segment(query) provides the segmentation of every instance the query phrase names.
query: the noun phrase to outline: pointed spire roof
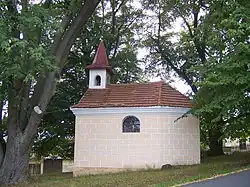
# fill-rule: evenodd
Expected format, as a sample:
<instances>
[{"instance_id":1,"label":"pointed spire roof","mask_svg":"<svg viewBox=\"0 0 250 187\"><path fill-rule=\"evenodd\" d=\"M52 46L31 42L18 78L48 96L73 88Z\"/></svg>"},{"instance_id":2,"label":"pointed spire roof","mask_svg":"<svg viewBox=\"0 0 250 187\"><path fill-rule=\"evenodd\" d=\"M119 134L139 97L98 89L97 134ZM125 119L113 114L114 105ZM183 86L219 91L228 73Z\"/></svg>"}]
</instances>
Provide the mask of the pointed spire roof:
<instances>
[{"instance_id":1,"label":"pointed spire roof","mask_svg":"<svg viewBox=\"0 0 250 187\"><path fill-rule=\"evenodd\" d=\"M100 44L99 45L94 59L91 65L88 65L85 69L89 70L94 69L105 69L111 73L112 71L111 66L109 65L107 56L106 51L104 44L105 43L101 40Z\"/></svg>"}]
</instances>

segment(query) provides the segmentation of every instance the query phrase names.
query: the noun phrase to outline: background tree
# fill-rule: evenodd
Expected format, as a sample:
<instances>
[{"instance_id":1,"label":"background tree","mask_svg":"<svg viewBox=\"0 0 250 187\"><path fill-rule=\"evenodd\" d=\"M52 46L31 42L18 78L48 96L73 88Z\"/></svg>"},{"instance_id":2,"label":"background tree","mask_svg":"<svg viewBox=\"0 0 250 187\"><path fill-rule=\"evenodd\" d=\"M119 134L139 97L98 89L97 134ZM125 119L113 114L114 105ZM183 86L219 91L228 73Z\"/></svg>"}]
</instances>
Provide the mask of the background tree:
<instances>
[{"instance_id":1,"label":"background tree","mask_svg":"<svg viewBox=\"0 0 250 187\"><path fill-rule=\"evenodd\" d=\"M164 76L169 80L173 75L178 77L185 81L186 84L190 86L192 92L191 95L195 95L199 89L197 83L205 79L199 70L194 68L198 65L203 66L209 63L208 58L214 55L209 42L209 36L213 35L213 24L212 15L214 10L213 5L216 1L184 0L186 1L169 1L160 0L154 1L152 6L152 1L147 1L144 3L144 7L152 12L148 18L151 19L157 20L157 22L150 22L153 24L148 26L154 29L147 33L147 38L145 41L145 45L149 51L149 55L147 59L150 72L154 72L156 68L160 69L160 75ZM226 124L222 119L218 120L211 125L211 122L217 114L218 110L215 110L207 115L203 114L201 122L202 138L208 145L210 149L210 155L216 156L223 154L222 143L223 128ZM178 31L173 31L173 27L176 23L182 26Z\"/></svg>"},{"instance_id":2,"label":"background tree","mask_svg":"<svg viewBox=\"0 0 250 187\"><path fill-rule=\"evenodd\" d=\"M211 14L211 19L213 19L213 33L209 37L209 44L212 55L208 58L208 63L202 66L198 66L197 68L203 75L204 79L200 84L201 88L198 92L196 98L198 105L198 110L195 111L200 115L208 115L217 111L216 115L213 115L212 122L216 122L221 118L224 124L223 131L224 136L229 136L233 138L246 138L249 134L250 104L249 106L250 99L249 95L250 91L249 57L250 53L249 40L250 33L249 20L248 22L250 7L246 1L228 1L217 1L213 6L213 14Z\"/></svg>"},{"instance_id":3,"label":"background tree","mask_svg":"<svg viewBox=\"0 0 250 187\"><path fill-rule=\"evenodd\" d=\"M1 13L0 20L1 29L0 36L1 43L0 48L0 67L2 70L0 77L1 82L5 84L7 88L8 116L6 125L8 135L7 142L1 142L0 147L0 184L13 184L25 180L28 168L29 155L35 137L37 133L37 129L43 116L47 105L54 91L62 69L70 51L72 45L98 4L100 0L83 1L60 2L47 0L38 4L34 4L25 0L20 1L1 1L0 8Z\"/></svg>"}]
</instances>

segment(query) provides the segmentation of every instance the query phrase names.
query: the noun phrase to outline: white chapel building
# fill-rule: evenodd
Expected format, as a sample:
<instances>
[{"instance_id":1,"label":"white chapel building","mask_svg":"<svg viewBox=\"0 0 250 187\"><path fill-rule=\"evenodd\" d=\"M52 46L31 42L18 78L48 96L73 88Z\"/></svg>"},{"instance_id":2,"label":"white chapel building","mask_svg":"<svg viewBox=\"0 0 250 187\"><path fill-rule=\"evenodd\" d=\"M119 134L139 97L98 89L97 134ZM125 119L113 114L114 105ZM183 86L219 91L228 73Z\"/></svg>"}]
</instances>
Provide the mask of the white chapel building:
<instances>
[{"instance_id":1,"label":"white chapel building","mask_svg":"<svg viewBox=\"0 0 250 187\"><path fill-rule=\"evenodd\" d=\"M166 164L177 165L200 164L200 139L199 120L190 114L186 117L176 120L181 116L187 112L193 106L188 98L162 81L158 82L154 82L130 84L111 84L109 82L112 69L108 61L103 41L99 46L94 60L92 64L86 67L89 72L89 87L79 102L71 108L76 117L75 124L74 174L74 176L90 173L109 172L113 172L131 169L132 170L146 168L160 168Z\"/></svg>"}]
</instances>

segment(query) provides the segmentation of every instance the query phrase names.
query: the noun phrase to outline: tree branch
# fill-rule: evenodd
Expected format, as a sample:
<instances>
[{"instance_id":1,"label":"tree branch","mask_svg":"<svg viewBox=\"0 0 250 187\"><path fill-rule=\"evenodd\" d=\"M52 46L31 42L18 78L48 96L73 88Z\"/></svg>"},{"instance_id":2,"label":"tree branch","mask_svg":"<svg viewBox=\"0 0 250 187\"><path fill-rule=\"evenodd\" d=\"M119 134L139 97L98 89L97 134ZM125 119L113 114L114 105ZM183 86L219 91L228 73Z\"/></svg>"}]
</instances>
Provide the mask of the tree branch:
<instances>
[{"instance_id":1,"label":"tree branch","mask_svg":"<svg viewBox=\"0 0 250 187\"><path fill-rule=\"evenodd\" d=\"M186 19L181 13L178 8L175 8L175 9L179 15L183 20L188 29L190 37L193 38L194 37L191 27Z\"/></svg>"},{"instance_id":2,"label":"tree branch","mask_svg":"<svg viewBox=\"0 0 250 187\"><path fill-rule=\"evenodd\" d=\"M115 3L115 0L110 0L112 12L112 28L111 26L112 30L111 28L111 34L114 34L115 33L116 19Z\"/></svg>"},{"instance_id":3,"label":"tree branch","mask_svg":"<svg viewBox=\"0 0 250 187\"><path fill-rule=\"evenodd\" d=\"M69 27L64 36L62 41L58 47L58 48L55 54L57 63L59 68L61 69L66 60L69 53L70 49L74 42L76 38L80 33L80 32L83 27L87 22L89 18L93 13L96 7L101 0L86 0L79 13L77 17L74 19L72 23Z\"/></svg>"},{"instance_id":4,"label":"tree branch","mask_svg":"<svg viewBox=\"0 0 250 187\"><path fill-rule=\"evenodd\" d=\"M194 34L196 34L192 31L191 27L186 19L176 7L175 9L178 13L181 18L182 18L188 29L189 34L195 45L195 47L202 62L205 62L206 61L205 52L205 48L200 45L198 40L196 39ZM198 26L198 11L194 11L196 12L193 12L194 16L194 28L196 29Z\"/></svg>"},{"instance_id":5,"label":"tree branch","mask_svg":"<svg viewBox=\"0 0 250 187\"><path fill-rule=\"evenodd\" d=\"M204 4L202 0L199 0L199 5L204 8L207 9L210 7L208 6L207 6Z\"/></svg>"},{"instance_id":6,"label":"tree branch","mask_svg":"<svg viewBox=\"0 0 250 187\"><path fill-rule=\"evenodd\" d=\"M115 12L115 15L117 13L125 2L127 0L122 0L122 1L114 12Z\"/></svg>"},{"instance_id":7,"label":"tree branch","mask_svg":"<svg viewBox=\"0 0 250 187\"><path fill-rule=\"evenodd\" d=\"M21 2L22 10L27 11L28 9L28 1L26 0L21 0Z\"/></svg>"},{"instance_id":8,"label":"tree branch","mask_svg":"<svg viewBox=\"0 0 250 187\"><path fill-rule=\"evenodd\" d=\"M20 110L19 114L20 118L20 128L23 130L25 128L27 121L27 114L29 98L31 84L31 80L28 81L23 83L23 86L21 91L20 92L20 96L22 97L21 100L22 98L20 105Z\"/></svg>"},{"instance_id":9,"label":"tree branch","mask_svg":"<svg viewBox=\"0 0 250 187\"><path fill-rule=\"evenodd\" d=\"M5 156L6 148L6 143L4 139L3 138L3 133L1 131L0 129L0 169L3 162Z\"/></svg>"},{"instance_id":10,"label":"tree branch","mask_svg":"<svg viewBox=\"0 0 250 187\"><path fill-rule=\"evenodd\" d=\"M47 9L48 8L49 8L52 2L52 0L46 0L43 5L43 7Z\"/></svg>"},{"instance_id":11,"label":"tree branch","mask_svg":"<svg viewBox=\"0 0 250 187\"><path fill-rule=\"evenodd\" d=\"M17 28L18 22L17 18L16 17L17 12L18 14L17 8L17 4L16 0L9 0L7 3L7 7L9 12L11 16L12 21L13 19L14 24L11 30L13 32L11 33L13 37L19 38L20 33L19 32Z\"/></svg>"},{"instance_id":12,"label":"tree branch","mask_svg":"<svg viewBox=\"0 0 250 187\"><path fill-rule=\"evenodd\" d=\"M50 72L46 74L46 77L44 77L40 78L39 83L36 85L35 90L36 91L32 97L34 97L33 103L31 103L29 110L29 116L30 116L26 127L24 133L24 140L26 141L30 141L36 133L36 129L37 129L41 119L43 115L48 103L54 92L56 84L55 77L55 72ZM42 114L39 114L34 111L34 107L36 106L39 107L39 108L42 112ZM40 94L37 90L41 91ZM36 100L36 104L35 102Z\"/></svg>"},{"instance_id":13,"label":"tree branch","mask_svg":"<svg viewBox=\"0 0 250 187\"><path fill-rule=\"evenodd\" d=\"M119 42L120 37L122 34L122 27L124 26L123 32L124 31L125 31L130 28L130 27L139 16L139 14L136 18L135 16L134 18L129 24L125 25L124 22L118 27L116 37L113 37L116 39L112 41L114 41L115 45L113 49L114 49L114 54L113 52L112 58L115 57L115 56L117 53ZM106 51L111 51L111 43L107 48L108 50Z\"/></svg>"},{"instance_id":14,"label":"tree branch","mask_svg":"<svg viewBox=\"0 0 250 187\"><path fill-rule=\"evenodd\" d=\"M197 93L198 89L194 84L192 80L182 71L175 66L172 62L168 56L170 56L166 51L167 50L163 50L160 44L161 43L156 43L159 42L155 39L151 37L153 41L157 44L158 49L156 49L158 54L160 54L164 61L166 61L169 66L178 74L178 76L185 80L187 83L191 88L194 93ZM167 55L165 54L167 53Z\"/></svg>"},{"instance_id":15,"label":"tree branch","mask_svg":"<svg viewBox=\"0 0 250 187\"><path fill-rule=\"evenodd\" d=\"M101 0L102 14L102 26L104 26L105 20L105 7L104 0ZM101 37L103 37L103 28L101 32ZM87 30L87 29L86 28L86 30Z\"/></svg>"},{"instance_id":16,"label":"tree branch","mask_svg":"<svg viewBox=\"0 0 250 187\"><path fill-rule=\"evenodd\" d=\"M160 42L159 39L160 41L161 27L162 23L161 16L161 9L159 1L158 4L159 4L158 11L159 11L158 14L158 20L159 24L158 22L158 29L157 36L158 42L157 40L158 44Z\"/></svg>"},{"instance_id":17,"label":"tree branch","mask_svg":"<svg viewBox=\"0 0 250 187\"><path fill-rule=\"evenodd\" d=\"M56 64L60 70L52 72L47 72L45 77L40 77L35 87L34 93L32 97L29 112L29 120L24 132L24 141L31 141L36 134L36 130L38 126L46 108L48 103L54 92L57 82L55 79L55 75L60 72L68 56L70 49L74 42L76 38L80 33L80 32L83 27L87 22L89 18L93 13L100 0L86 0L79 13L67 30L64 35L60 40L54 41L51 54L55 55ZM39 114L34 111L34 106L38 106L42 112L42 114ZM62 32L57 35L61 36L57 38L59 38L62 36ZM64 23L68 23L67 21ZM65 19L68 20L68 18Z\"/></svg>"},{"instance_id":18,"label":"tree branch","mask_svg":"<svg viewBox=\"0 0 250 187\"><path fill-rule=\"evenodd\" d=\"M194 10L193 13L194 17L193 24L195 29L197 29L198 23L198 11Z\"/></svg>"},{"instance_id":19,"label":"tree branch","mask_svg":"<svg viewBox=\"0 0 250 187\"><path fill-rule=\"evenodd\" d=\"M72 12L70 12L66 13L66 14L62 20L61 24L60 29L59 28L55 34L54 39L54 40L53 44L51 48L51 52L50 52L53 56L56 52L56 51L58 48L63 38L65 32L72 18Z\"/></svg>"}]
</instances>

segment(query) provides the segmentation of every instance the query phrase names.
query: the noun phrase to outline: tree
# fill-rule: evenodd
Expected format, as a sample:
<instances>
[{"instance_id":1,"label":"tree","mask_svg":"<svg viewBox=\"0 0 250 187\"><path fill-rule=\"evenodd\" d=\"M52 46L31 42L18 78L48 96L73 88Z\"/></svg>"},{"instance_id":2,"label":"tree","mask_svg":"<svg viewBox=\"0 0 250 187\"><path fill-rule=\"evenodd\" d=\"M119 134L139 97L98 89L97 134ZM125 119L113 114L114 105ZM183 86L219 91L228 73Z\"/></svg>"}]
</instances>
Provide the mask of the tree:
<instances>
[{"instance_id":1,"label":"tree","mask_svg":"<svg viewBox=\"0 0 250 187\"><path fill-rule=\"evenodd\" d=\"M199 89L197 83L205 79L198 69L195 69L196 66L202 66L210 62L207 59L214 55L209 42L209 36L213 34L213 22L212 18L213 8L213 4L217 1L202 1L198 0L182 1L166 1L154 1L154 7L146 1L145 6L154 12L154 16L153 19L157 20L156 25L155 26L155 21L151 27L156 29L148 33L148 37L144 44L149 48L150 53L149 58L148 69L152 71L159 67L161 71L160 73L170 79L170 75L174 74L186 82L190 87L192 91L191 95L195 95ZM210 150L210 155L216 156L223 154L222 145L222 139L224 123L222 119L211 125L211 121L216 116L217 111L208 115L200 116L202 135L207 136L201 140L207 140ZM172 25L176 22L181 22L182 28L176 32L167 30L172 29Z\"/></svg>"},{"instance_id":2,"label":"tree","mask_svg":"<svg viewBox=\"0 0 250 187\"><path fill-rule=\"evenodd\" d=\"M249 68L250 61L249 60L250 51L249 42L249 38L250 34L248 18L250 16L249 12L250 8L246 1L226 1L218 1L213 7L213 13L211 17L213 20L213 35L209 36L210 46L209 50L213 52L213 56L208 59L208 63L203 66L197 66L198 70L203 74L204 79L200 84L201 88L198 92L196 98L198 105L198 110L195 111L200 115L209 114L212 112L217 111L216 115L213 115L212 121L214 122L220 120L225 124L223 127L223 132L224 136L229 136L233 138L237 137L239 138L249 136L250 105L250 99L249 95L250 87L249 83L250 79Z\"/></svg>"},{"instance_id":3,"label":"tree","mask_svg":"<svg viewBox=\"0 0 250 187\"><path fill-rule=\"evenodd\" d=\"M73 114L70 110L70 108L73 104L78 102L83 94L86 90L87 86L87 77L84 68L86 66L86 62L83 58L79 56L75 56L71 53L65 65L62 70L61 76L61 81L58 83L57 88L55 93L51 99L46 111L43 117L40 125L38 129L38 135L33 146L32 152L37 159L41 159L41 157L45 157L50 156L54 157L59 156L65 159L73 159L74 137L74 120L75 118Z\"/></svg>"},{"instance_id":4,"label":"tree","mask_svg":"<svg viewBox=\"0 0 250 187\"><path fill-rule=\"evenodd\" d=\"M186 82L190 87L193 93L196 93L198 89L195 84L199 77L198 72L188 71L191 67L197 64L206 62L205 52L207 39L206 34L207 30L204 26L204 16L201 12L209 12L208 7L206 7L206 1L161 1L154 1L154 5L152 7L151 1L145 1L144 7L154 12L149 16L145 16L154 21L148 26L155 29L148 30L147 37L145 41L145 46L149 49L148 62L148 69L153 71L156 67L160 69L160 74L168 78L169 79L172 72ZM183 26L179 31L173 31L173 25L177 22Z\"/></svg>"},{"instance_id":5,"label":"tree","mask_svg":"<svg viewBox=\"0 0 250 187\"><path fill-rule=\"evenodd\" d=\"M38 131L39 136L37 138L33 147L33 153L40 159L41 156L59 156L65 158L73 158L74 121L74 116L69 108L74 104L78 102L87 88L88 80L88 72L85 72L85 66L89 65L92 61L101 37L103 39L109 55L109 62L111 65L114 73L112 76L112 83L127 83L143 81L144 79L137 56L137 48L139 41L134 39L136 30L139 26L141 14L141 11L131 6L130 1L117 1L110 9L108 8L113 2L110 0L104 2L97 7L97 11L92 16L76 41L69 55L68 61L64 67L60 76L61 80L58 84L57 89L49 104Z\"/></svg>"},{"instance_id":6,"label":"tree","mask_svg":"<svg viewBox=\"0 0 250 187\"><path fill-rule=\"evenodd\" d=\"M8 114L7 127L7 131L8 135L7 142L1 142L0 147L0 184L14 184L23 181L27 176L29 155L39 124L58 81L62 69L68 56L70 50L76 38L91 16L100 0L87 0L82 3L77 1L67 2L56 2L48 0L43 1L39 4L34 4L28 1L24 0L22 1L2 1L0 9L1 13L0 19L1 29L0 37L1 43L0 50L1 58L0 66L3 72L0 77L2 82L7 85ZM6 143L6 150L3 149Z\"/></svg>"}]
</instances>

